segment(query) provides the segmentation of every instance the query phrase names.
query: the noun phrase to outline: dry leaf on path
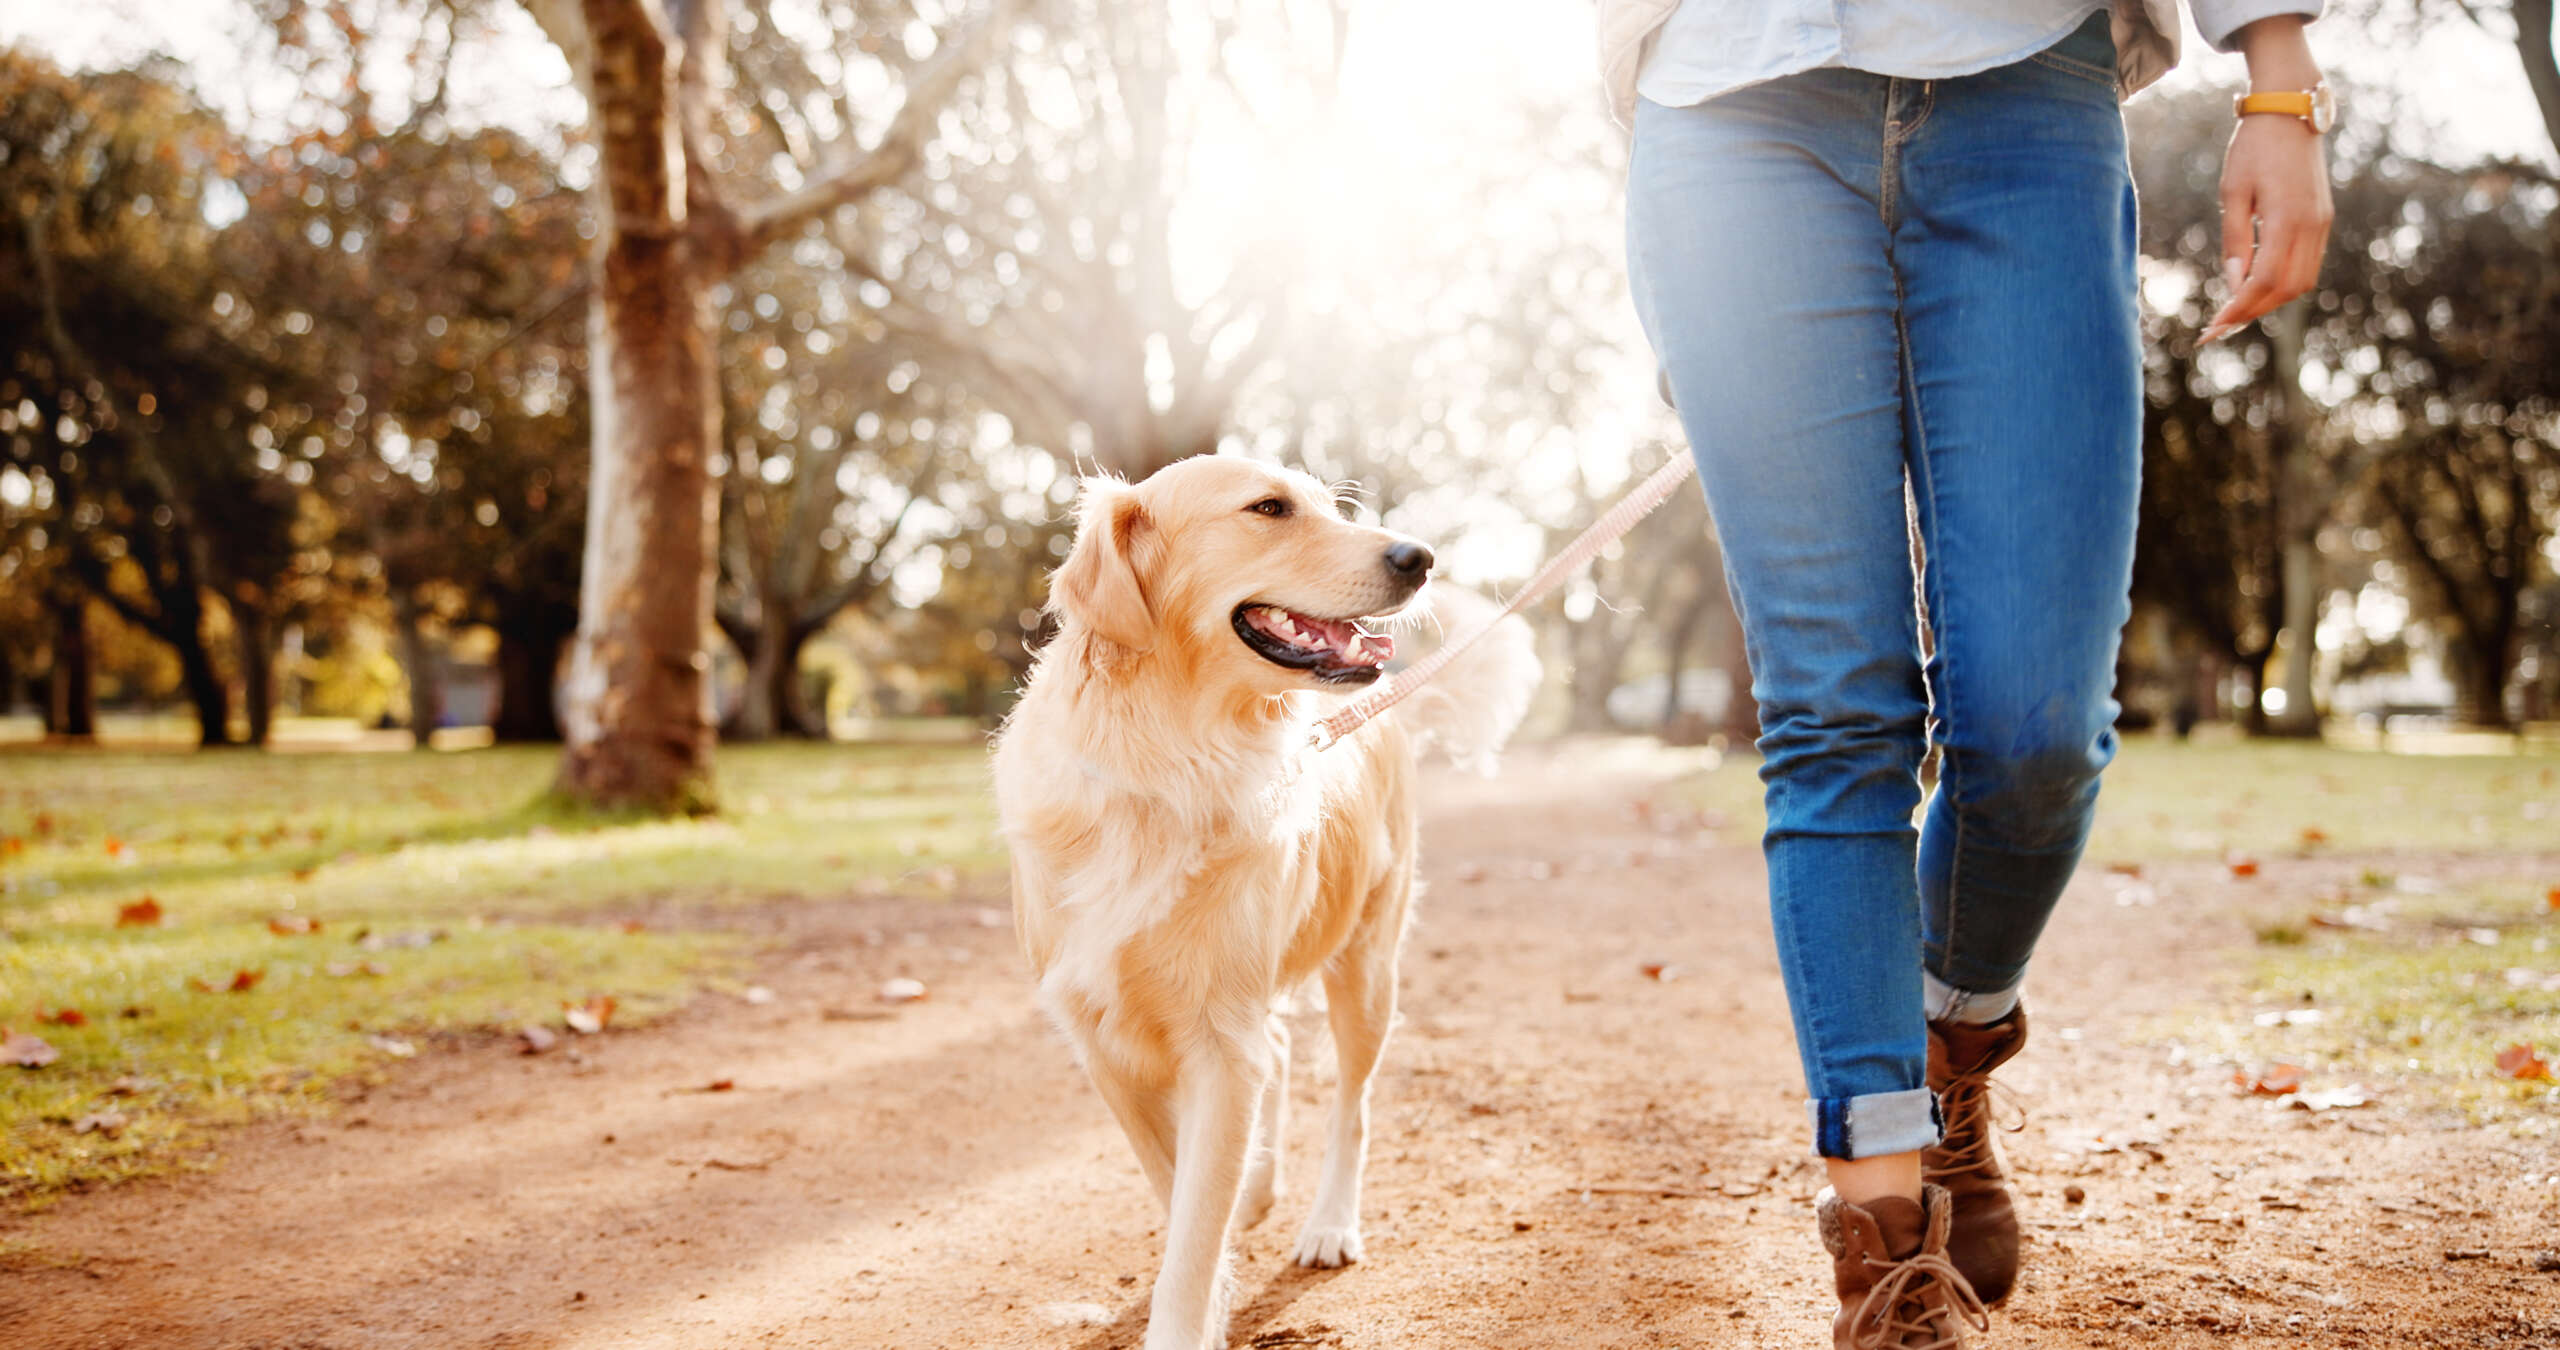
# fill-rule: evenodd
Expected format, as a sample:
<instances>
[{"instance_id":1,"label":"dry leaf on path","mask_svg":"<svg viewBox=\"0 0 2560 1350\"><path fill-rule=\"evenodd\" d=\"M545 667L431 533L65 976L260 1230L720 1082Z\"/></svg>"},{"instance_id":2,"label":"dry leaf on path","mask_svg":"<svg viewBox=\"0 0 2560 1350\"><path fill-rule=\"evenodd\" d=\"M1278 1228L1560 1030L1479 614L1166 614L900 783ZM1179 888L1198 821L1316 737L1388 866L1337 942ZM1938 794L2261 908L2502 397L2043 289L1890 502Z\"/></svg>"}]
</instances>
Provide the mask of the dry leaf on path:
<instances>
[{"instance_id":1,"label":"dry leaf on path","mask_svg":"<svg viewBox=\"0 0 2560 1350\"><path fill-rule=\"evenodd\" d=\"M2532 1045L2518 1043L2499 1052L2495 1061L2495 1070L2500 1077L2526 1081L2554 1081L2552 1067Z\"/></svg>"},{"instance_id":2,"label":"dry leaf on path","mask_svg":"<svg viewBox=\"0 0 2560 1350\"><path fill-rule=\"evenodd\" d=\"M154 897L147 895L139 900L120 906L115 926L124 927L156 925L162 921L164 911Z\"/></svg>"},{"instance_id":3,"label":"dry leaf on path","mask_svg":"<svg viewBox=\"0 0 2560 1350\"><path fill-rule=\"evenodd\" d=\"M41 1068L58 1060L58 1051L42 1038L31 1033L10 1033L4 1028L0 1028L0 1063L27 1068Z\"/></svg>"},{"instance_id":4,"label":"dry leaf on path","mask_svg":"<svg viewBox=\"0 0 2560 1350\"><path fill-rule=\"evenodd\" d=\"M2234 1073L2233 1084L2254 1095L2277 1096L2289 1095L2300 1091L2304 1072L2300 1066L2287 1063L2275 1063L2267 1066L2253 1076L2245 1071Z\"/></svg>"},{"instance_id":5,"label":"dry leaf on path","mask_svg":"<svg viewBox=\"0 0 2560 1350\"><path fill-rule=\"evenodd\" d=\"M58 1008L50 1012L39 1011L36 1020L41 1024L49 1024L70 1027L84 1026L88 1020L84 1012L75 1008Z\"/></svg>"},{"instance_id":6,"label":"dry leaf on path","mask_svg":"<svg viewBox=\"0 0 2560 1350\"><path fill-rule=\"evenodd\" d=\"M610 1023L617 1001L612 996L600 996L579 1004L562 1003L564 1022L572 1030L582 1034L598 1034Z\"/></svg>"},{"instance_id":7,"label":"dry leaf on path","mask_svg":"<svg viewBox=\"0 0 2560 1350\"><path fill-rule=\"evenodd\" d=\"M1679 978L1682 973L1681 968L1674 964L1659 962L1646 962L1639 967L1641 973L1650 979L1660 982L1668 982Z\"/></svg>"},{"instance_id":8,"label":"dry leaf on path","mask_svg":"<svg viewBox=\"0 0 2560 1350\"><path fill-rule=\"evenodd\" d=\"M2291 1098L2287 1106L2315 1112L2363 1107L2375 1100L2371 1091L2359 1083L2315 1092L2303 1092Z\"/></svg>"},{"instance_id":9,"label":"dry leaf on path","mask_svg":"<svg viewBox=\"0 0 2560 1350\"><path fill-rule=\"evenodd\" d=\"M306 936L321 932L322 922L302 915L288 913L273 916L266 922L270 932L280 936Z\"/></svg>"},{"instance_id":10,"label":"dry leaf on path","mask_svg":"<svg viewBox=\"0 0 2560 1350\"><path fill-rule=\"evenodd\" d=\"M244 968L236 970L227 987L227 992L238 993L247 992L255 988L264 978L264 969L252 969Z\"/></svg>"},{"instance_id":11,"label":"dry leaf on path","mask_svg":"<svg viewBox=\"0 0 2560 1350\"><path fill-rule=\"evenodd\" d=\"M2233 877L2242 879L2253 878L2258 875L2260 865L2255 858L2237 857L2230 860L2228 865L2230 873Z\"/></svg>"}]
</instances>

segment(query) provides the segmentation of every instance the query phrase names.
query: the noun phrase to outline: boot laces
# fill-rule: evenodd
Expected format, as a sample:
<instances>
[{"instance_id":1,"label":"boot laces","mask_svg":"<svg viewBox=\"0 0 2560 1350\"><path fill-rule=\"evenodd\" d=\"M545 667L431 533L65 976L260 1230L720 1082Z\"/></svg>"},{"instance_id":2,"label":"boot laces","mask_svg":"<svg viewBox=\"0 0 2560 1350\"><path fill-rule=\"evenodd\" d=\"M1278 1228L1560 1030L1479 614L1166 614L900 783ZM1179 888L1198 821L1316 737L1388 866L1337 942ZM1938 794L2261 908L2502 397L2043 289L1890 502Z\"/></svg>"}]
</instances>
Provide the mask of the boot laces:
<instances>
[{"instance_id":1,"label":"boot laces","mask_svg":"<svg viewBox=\"0 0 2560 1350\"><path fill-rule=\"evenodd\" d=\"M1861 1301L1853 1321L1853 1344L1860 1350L1963 1350L1963 1326L1987 1334L1990 1323L1986 1306L1943 1252L1931 1250L1890 1264L1865 1257L1868 1266L1891 1266Z\"/></svg>"},{"instance_id":2,"label":"boot laces","mask_svg":"<svg viewBox=\"0 0 2560 1350\"><path fill-rule=\"evenodd\" d=\"M1937 1147L1927 1151L1923 1176L1928 1181L1974 1173L1997 1177L1998 1167L1993 1148L1993 1129L2013 1134L2024 1128L2024 1109L2009 1088L1993 1082L1987 1072L1955 1077L1940 1094L1941 1108L1948 1125L1945 1137ZM1996 1108L2006 1106L2007 1124L1994 1119Z\"/></svg>"}]
</instances>

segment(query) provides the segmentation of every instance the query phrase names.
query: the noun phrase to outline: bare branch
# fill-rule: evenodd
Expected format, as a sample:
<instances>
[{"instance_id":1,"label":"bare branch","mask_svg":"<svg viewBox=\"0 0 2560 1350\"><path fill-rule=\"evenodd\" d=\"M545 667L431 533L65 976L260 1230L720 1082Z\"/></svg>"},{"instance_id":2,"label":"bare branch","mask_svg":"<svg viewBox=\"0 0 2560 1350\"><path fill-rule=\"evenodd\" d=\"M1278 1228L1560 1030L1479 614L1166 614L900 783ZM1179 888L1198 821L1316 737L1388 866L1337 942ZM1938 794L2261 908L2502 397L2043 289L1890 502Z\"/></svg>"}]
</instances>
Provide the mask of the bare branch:
<instances>
[{"instance_id":1,"label":"bare branch","mask_svg":"<svg viewBox=\"0 0 2560 1350\"><path fill-rule=\"evenodd\" d=\"M905 100L878 144L792 192L745 209L742 214L746 257L752 255L834 209L857 201L905 175L918 161L929 126L965 79L977 70L983 50L992 37L1008 29L1025 0L996 0L989 13L971 31L950 40L908 83Z\"/></svg>"}]
</instances>

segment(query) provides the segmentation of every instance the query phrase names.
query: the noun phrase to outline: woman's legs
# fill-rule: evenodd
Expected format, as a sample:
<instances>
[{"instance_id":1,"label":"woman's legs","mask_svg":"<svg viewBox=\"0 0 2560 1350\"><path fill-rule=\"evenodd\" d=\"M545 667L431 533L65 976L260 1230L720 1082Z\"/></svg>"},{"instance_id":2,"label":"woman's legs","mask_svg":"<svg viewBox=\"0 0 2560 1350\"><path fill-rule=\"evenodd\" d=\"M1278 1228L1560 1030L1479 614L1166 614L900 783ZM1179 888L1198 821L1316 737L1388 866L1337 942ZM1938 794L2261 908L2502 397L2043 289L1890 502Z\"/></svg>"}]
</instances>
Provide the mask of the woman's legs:
<instances>
[{"instance_id":1,"label":"woman's legs","mask_svg":"<svg viewBox=\"0 0 2560 1350\"><path fill-rule=\"evenodd\" d=\"M2032 949L2083 848L2103 769L2115 751L2114 660L2126 619L2138 496L2141 408L2134 197L2112 81L2112 48L2100 32L2077 34L2040 59L1933 86L1931 110L1903 147L1892 255L1903 292L1911 474L1926 560L1924 593L1935 646L1927 669L1941 770L1917 851L1931 1017L1974 1023L1999 1021L2013 1005Z\"/></svg>"},{"instance_id":2,"label":"woman's legs","mask_svg":"<svg viewBox=\"0 0 2560 1350\"><path fill-rule=\"evenodd\" d=\"M1840 1161L1912 1154L1939 1138L1926 1086L1914 816L1927 719L1907 530L1901 348L1885 174L1888 128L1900 114L1893 82L1854 71L1809 72L1682 109L1640 106L1629 177L1629 252L1634 294L1690 435L1745 631L1761 710L1769 816L1766 838L1774 927L1807 1082L1817 1151ZM1842 1176L1855 1185L1871 1170L1916 1198L1917 1160Z\"/></svg>"},{"instance_id":3,"label":"woman's legs","mask_svg":"<svg viewBox=\"0 0 2560 1350\"><path fill-rule=\"evenodd\" d=\"M2101 24L2028 61L1961 81L1909 82L1844 71L1813 71L1686 109L1640 108L1630 182L1630 259L1637 304L1668 374L1719 526L1762 705L1773 917L1807 1078L1817 1151L1836 1161L1842 1190L1916 1182L1916 1162L1894 1159L1940 1137L1924 1074L1922 962L1933 1013L1991 1022L2011 1004L2029 952L2079 854L2100 771L2113 751L2109 686L2129 575L2139 421L2129 186ZM1928 558L1924 588L1937 641L1922 688L1902 497L1906 471ZM1910 823L1932 694L1944 785L1917 840Z\"/></svg>"}]
</instances>

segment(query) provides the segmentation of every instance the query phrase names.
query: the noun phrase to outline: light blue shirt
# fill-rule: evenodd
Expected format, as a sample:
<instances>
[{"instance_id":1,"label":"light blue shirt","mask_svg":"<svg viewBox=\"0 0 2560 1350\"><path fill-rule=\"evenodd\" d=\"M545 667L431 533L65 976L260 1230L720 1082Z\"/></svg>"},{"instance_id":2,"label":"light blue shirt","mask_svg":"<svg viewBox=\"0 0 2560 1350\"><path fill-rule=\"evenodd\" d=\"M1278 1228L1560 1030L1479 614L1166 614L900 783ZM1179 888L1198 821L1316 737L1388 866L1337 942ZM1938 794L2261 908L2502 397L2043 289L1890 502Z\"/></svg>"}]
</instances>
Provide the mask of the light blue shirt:
<instances>
[{"instance_id":1,"label":"light blue shirt","mask_svg":"<svg viewBox=\"0 0 2560 1350\"><path fill-rule=\"evenodd\" d=\"M1689 106L1746 86L1813 69L1843 67L1903 78L1938 79L1974 74L2023 59L2056 43L2090 16L2108 8L2107 0L1683 0L1651 41L1636 84L1642 98L1667 106ZM2321 0L2192 0L2199 31L2216 47L2227 49L2232 35L2246 23L2275 14L2317 15Z\"/></svg>"}]
</instances>

